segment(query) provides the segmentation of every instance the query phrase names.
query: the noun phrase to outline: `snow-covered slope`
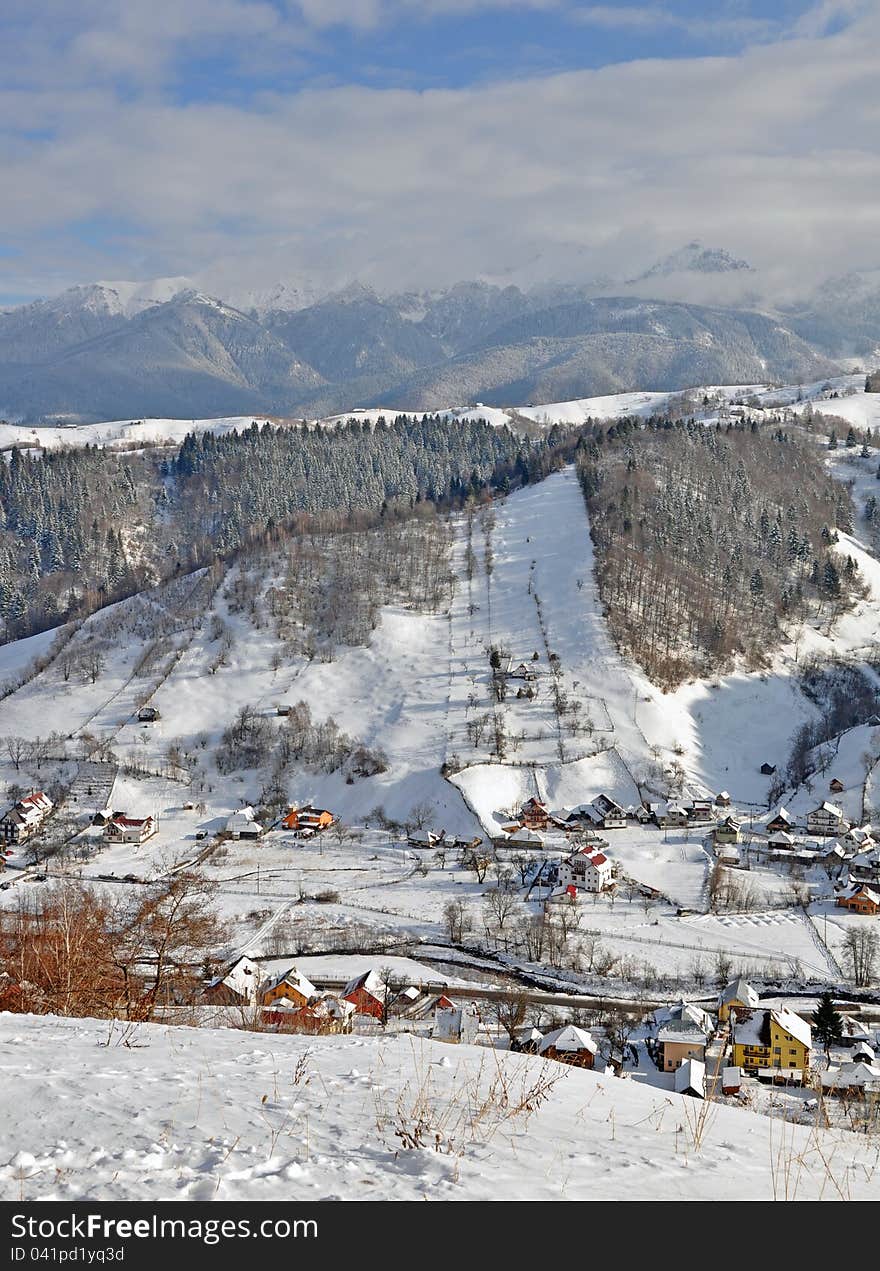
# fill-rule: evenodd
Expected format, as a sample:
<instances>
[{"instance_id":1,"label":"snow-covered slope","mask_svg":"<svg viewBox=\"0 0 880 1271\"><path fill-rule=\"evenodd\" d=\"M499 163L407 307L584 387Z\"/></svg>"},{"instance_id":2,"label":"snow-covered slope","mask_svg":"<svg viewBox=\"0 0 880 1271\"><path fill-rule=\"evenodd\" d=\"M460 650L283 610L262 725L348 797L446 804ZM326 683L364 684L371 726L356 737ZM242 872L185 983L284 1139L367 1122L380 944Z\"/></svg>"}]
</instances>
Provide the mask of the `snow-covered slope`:
<instances>
[{"instance_id":1,"label":"snow-covered slope","mask_svg":"<svg viewBox=\"0 0 880 1271\"><path fill-rule=\"evenodd\" d=\"M618 1200L626 1196L661 1200L871 1198L877 1191L876 1153L864 1136L785 1123L735 1107L699 1104L676 1094L546 1061L468 1046L446 1046L407 1036L315 1038L256 1035L233 1031L122 1025L86 1020L0 1015L0 1181L5 1192L24 1200L118 1200L517 1199ZM408 1149L404 1135L416 1135L419 1145ZM535 1093L550 1079L544 1099Z\"/></svg>"}]
</instances>

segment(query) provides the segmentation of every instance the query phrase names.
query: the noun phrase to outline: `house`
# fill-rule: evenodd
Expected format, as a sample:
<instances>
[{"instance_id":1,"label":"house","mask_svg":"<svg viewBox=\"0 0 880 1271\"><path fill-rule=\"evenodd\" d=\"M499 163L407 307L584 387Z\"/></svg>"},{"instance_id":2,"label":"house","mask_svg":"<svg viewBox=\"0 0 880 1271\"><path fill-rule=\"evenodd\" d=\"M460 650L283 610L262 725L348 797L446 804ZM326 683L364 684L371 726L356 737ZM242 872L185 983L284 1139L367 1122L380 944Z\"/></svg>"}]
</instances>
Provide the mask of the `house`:
<instances>
[{"instance_id":1,"label":"house","mask_svg":"<svg viewBox=\"0 0 880 1271\"><path fill-rule=\"evenodd\" d=\"M286 829L295 831L304 836L309 837L313 834L323 831L333 824L335 818L331 812L325 809L320 809L308 804L301 807L291 807L282 821L282 826Z\"/></svg>"},{"instance_id":2,"label":"house","mask_svg":"<svg viewBox=\"0 0 880 1271\"><path fill-rule=\"evenodd\" d=\"M733 1095L739 1093L742 1083L742 1079L741 1068L731 1065L723 1067L721 1081L721 1089L723 1095Z\"/></svg>"},{"instance_id":3,"label":"house","mask_svg":"<svg viewBox=\"0 0 880 1271\"><path fill-rule=\"evenodd\" d=\"M716 806L725 807L730 806L731 802L731 795L725 790L717 794L714 801Z\"/></svg>"},{"instance_id":4,"label":"house","mask_svg":"<svg viewBox=\"0 0 880 1271\"><path fill-rule=\"evenodd\" d=\"M656 805L654 816L655 823L660 828L688 826L689 820L687 811L682 804L672 802L665 804Z\"/></svg>"},{"instance_id":5,"label":"house","mask_svg":"<svg viewBox=\"0 0 880 1271\"><path fill-rule=\"evenodd\" d=\"M874 890L864 883L856 883L848 893L837 897L836 905L852 912L873 916L880 912L880 891Z\"/></svg>"},{"instance_id":6,"label":"house","mask_svg":"<svg viewBox=\"0 0 880 1271\"><path fill-rule=\"evenodd\" d=\"M760 999L758 993L744 978L740 977L727 984L718 996L717 1012L719 1021L723 1022L727 1021L732 1010L736 1012L737 1019L745 1019L747 1013L757 1008Z\"/></svg>"},{"instance_id":7,"label":"house","mask_svg":"<svg viewBox=\"0 0 880 1271\"><path fill-rule=\"evenodd\" d=\"M158 829L155 819L151 816L143 818L131 818L115 812L104 828L104 835L107 841L125 843L142 843L157 833Z\"/></svg>"},{"instance_id":8,"label":"house","mask_svg":"<svg viewBox=\"0 0 880 1271\"><path fill-rule=\"evenodd\" d=\"M686 810L690 821L695 822L711 821L712 817L712 811L714 804L713 800L709 798L694 798L686 806Z\"/></svg>"},{"instance_id":9,"label":"house","mask_svg":"<svg viewBox=\"0 0 880 1271\"><path fill-rule=\"evenodd\" d=\"M226 833L234 839L257 839L263 834L264 829L257 819L253 808L247 805L229 817L226 826Z\"/></svg>"},{"instance_id":10,"label":"house","mask_svg":"<svg viewBox=\"0 0 880 1271\"><path fill-rule=\"evenodd\" d=\"M312 1035L327 1035L346 1034L351 1032L356 1009L351 1003L342 1000L330 993L316 995L309 1003L299 1005L285 999L279 999L261 1012L264 1024L275 1026L281 1030Z\"/></svg>"},{"instance_id":11,"label":"house","mask_svg":"<svg viewBox=\"0 0 880 1271\"><path fill-rule=\"evenodd\" d=\"M527 848L537 850L542 850L546 844L543 837L538 831L522 826L506 827L504 837L497 841L507 846Z\"/></svg>"},{"instance_id":12,"label":"house","mask_svg":"<svg viewBox=\"0 0 880 1271\"><path fill-rule=\"evenodd\" d=\"M789 851L793 851L795 846L795 841L794 836L784 830L777 830L769 835L767 841L767 845L770 849Z\"/></svg>"},{"instance_id":13,"label":"house","mask_svg":"<svg viewBox=\"0 0 880 1271\"><path fill-rule=\"evenodd\" d=\"M633 815L640 824L645 825L656 821L657 812L662 805L655 803L646 801L634 808Z\"/></svg>"},{"instance_id":14,"label":"house","mask_svg":"<svg viewBox=\"0 0 880 1271\"><path fill-rule=\"evenodd\" d=\"M608 888L612 881L612 862L599 850L586 846L579 849L559 863L558 876L558 884L564 888L572 887L589 892L600 892Z\"/></svg>"},{"instance_id":15,"label":"house","mask_svg":"<svg viewBox=\"0 0 880 1271\"><path fill-rule=\"evenodd\" d=\"M158 708L150 705L144 705L138 710L137 717L138 721L144 723L150 723L158 721L161 716Z\"/></svg>"},{"instance_id":16,"label":"house","mask_svg":"<svg viewBox=\"0 0 880 1271\"><path fill-rule=\"evenodd\" d=\"M296 1006L304 1006L313 998L319 995L314 985L294 966L290 968L280 977L265 988L262 993L262 1004L266 1007L282 1000Z\"/></svg>"},{"instance_id":17,"label":"house","mask_svg":"<svg viewBox=\"0 0 880 1271\"><path fill-rule=\"evenodd\" d=\"M505 674L509 679L518 679L527 682L532 682L538 679L538 671L532 667L524 663L520 663L519 665L508 669Z\"/></svg>"},{"instance_id":18,"label":"house","mask_svg":"<svg viewBox=\"0 0 880 1271\"><path fill-rule=\"evenodd\" d=\"M851 827L845 819L841 807L825 801L807 814L806 822L809 833L824 837L830 837L846 832Z\"/></svg>"},{"instance_id":19,"label":"house","mask_svg":"<svg viewBox=\"0 0 880 1271\"><path fill-rule=\"evenodd\" d=\"M870 824L860 827L852 827L844 834L840 836L840 842L846 847L858 851L869 850L877 844L873 835L872 828Z\"/></svg>"},{"instance_id":20,"label":"house","mask_svg":"<svg viewBox=\"0 0 880 1271\"><path fill-rule=\"evenodd\" d=\"M760 768L761 775L769 776L775 774L776 770L776 766L772 765L768 762L763 762Z\"/></svg>"},{"instance_id":21,"label":"house","mask_svg":"<svg viewBox=\"0 0 880 1271\"><path fill-rule=\"evenodd\" d=\"M346 986L342 994L342 999L351 1003L359 1014L370 1016L381 1021L385 1019L388 988L377 972L371 969L352 979Z\"/></svg>"},{"instance_id":22,"label":"house","mask_svg":"<svg viewBox=\"0 0 880 1271\"><path fill-rule=\"evenodd\" d=\"M845 1063L838 1068L832 1068L821 1074L822 1089L831 1094L863 1096L867 1093L875 1094L880 1093L880 1067L863 1062Z\"/></svg>"},{"instance_id":23,"label":"house","mask_svg":"<svg viewBox=\"0 0 880 1271\"><path fill-rule=\"evenodd\" d=\"M526 828L534 830L542 830L547 828L549 817L548 811L545 804L536 798L532 797L523 805L520 815L520 820Z\"/></svg>"},{"instance_id":24,"label":"house","mask_svg":"<svg viewBox=\"0 0 880 1271\"><path fill-rule=\"evenodd\" d=\"M839 793L843 792L845 788L843 782L836 777L833 777L829 784L829 791L832 793Z\"/></svg>"},{"instance_id":25,"label":"house","mask_svg":"<svg viewBox=\"0 0 880 1271\"><path fill-rule=\"evenodd\" d=\"M793 826L793 819L784 806L780 806L772 818L768 821L766 826L768 833L785 832L790 832Z\"/></svg>"},{"instance_id":26,"label":"house","mask_svg":"<svg viewBox=\"0 0 880 1271\"><path fill-rule=\"evenodd\" d=\"M625 809L617 802L605 794L599 794L588 807L592 810L590 817L599 828L609 829L626 827L627 818Z\"/></svg>"},{"instance_id":27,"label":"house","mask_svg":"<svg viewBox=\"0 0 880 1271\"><path fill-rule=\"evenodd\" d=\"M256 1002L262 977L259 966L245 956L241 956L222 974L211 980L203 989L203 997L206 1002L223 1005L252 1004Z\"/></svg>"},{"instance_id":28,"label":"house","mask_svg":"<svg viewBox=\"0 0 880 1271\"><path fill-rule=\"evenodd\" d=\"M874 1047L864 1041L859 1041L852 1050L851 1055L853 1061L874 1065L876 1056Z\"/></svg>"},{"instance_id":29,"label":"house","mask_svg":"<svg viewBox=\"0 0 880 1271\"><path fill-rule=\"evenodd\" d=\"M656 1015L658 1026L656 1034L659 1065L666 1072L673 1072L684 1062L690 1059L704 1061L706 1048L713 1031L713 1024L707 1012L690 1003L682 1003Z\"/></svg>"},{"instance_id":30,"label":"house","mask_svg":"<svg viewBox=\"0 0 880 1271\"><path fill-rule=\"evenodd\" d=\"M43 791L35 791L11 806L0 820L0 839L6 843L22 843L39 827L51 811L54 804Z\"/></svg>"},{"instance_id":31,"label":"house","mask_svg":"<svg viewBox=\"0 0 880 1271\"><path fill-rule=\"evenodd\" d=\"M276 715L286 717L290 715L292 709L289 703L280 703L276 705Z\"/></svg>"},{"instance_id":32,"label":"house","mask_svg":"<svg viewBox=\"0 0 880 1271\"><path fill-rule=\"evenodd\" d=\"M804 1071L810 1066L812 1031L809 1023L785 1007L775 1010L754 1010L746 1020L736 1019L733 1025L733 1063L749 1072L765 1069L786 1069Z\"/></svg>"},{"instance_id":33,"label":"house","mask_svg":"<svg viewBox=\"0 0 880 1271\"><path fill-rule=\"evenodd\" d=\"M860 852L849 862L849 872L851 879L859 881L876 882L880 883L880 849L874 847L866 851Z\"/></svg>"},{"instance_id":34,"label":"house","mask_svg":"<svg viewBox=\"0 0 880 1271\"><path fill-rule=\"evenodd\" d=\"M431 1036L433 1040L451 1043L473 1044L476 1040L479 1022L479 1017L473 1004L461 1007L439 1008L435 1013Z\"/></svg>"},{"instance_id":35,"label":"house","mask_svg":"<svg viewBox=\"0 0 880 1271\"><path fill-rule=\"evenodd\" d=\"M537 1054L539 1046L543 1038L543 1034L536 1027L531 1026L523 1028L510 1042L510 1050L518 1053Z\"/></svg>"},{"instance_id":36,"label":"house","mask_svg":"<svg viewBox=\"0 0 880 1271\"><path fill-rule=\"evenodd\" d=\"M572 1025L567 1025L545 1035L538 1045L537 1053L543 1057L583 1068L592 1069L598 1052L598 1046L589 1032Z\"/></svg>"},{"instance_id":37,"label":"house","mask_svg":"<svg viewBox=\"0 0 880 1271\"><path fill-rule=\"evenodd\" d=\"M674 1072L674 1089L677 1093L699 1098L705 1098L705 1063L698 1059L685 1059Z\"/></svg>"},{"instance_id":38,"label":"house","mask_svg":"<svg viewBox=\"0 0 880 1271\"><path fill-rule=\"evenodd\" d=\"M847 1015L844 1019L844 1034L840 1044L849 1047L853 1047L863 1043L873 1044L874 1034L863 1022Z\"/></svg>"},{"instance_id":39,"label":"house","mask_svg":"<svg viewBox=\"0 0 880 1271\"><path fill-rule=\"evenodd\" d=\"M735 816L729 815L717 825L713 833L714 842L723 844L738 844L741 840L742 819Z\"/></svg>"}]
</instances>

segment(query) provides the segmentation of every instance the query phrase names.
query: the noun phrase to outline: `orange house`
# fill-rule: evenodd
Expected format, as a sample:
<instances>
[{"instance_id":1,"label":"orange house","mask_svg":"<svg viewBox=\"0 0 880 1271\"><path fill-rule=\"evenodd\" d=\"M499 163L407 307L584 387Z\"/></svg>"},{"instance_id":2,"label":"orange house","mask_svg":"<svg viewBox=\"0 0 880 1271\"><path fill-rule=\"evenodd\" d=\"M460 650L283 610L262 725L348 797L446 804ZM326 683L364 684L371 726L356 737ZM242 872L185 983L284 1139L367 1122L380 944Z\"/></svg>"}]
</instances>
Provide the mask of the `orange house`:
<instances>
[{"instance_id":1,"label":"orange house","mask_svg":"<svg viewBox=\"0 0 880 1271\"><path fill-rule=\"evenodd\" d=\"M307 978L293 966L284 975L265 990L262 995L262 1004L267 1007L273 1003L282 1000L298 1007L302 1007L308 1004L311 999L317 996L317 989Z\"/></svg>"},{"instance_id":2,"label":"orange house","mask_svg":"<svg viewBox=\"0 0 880 1271\"><path fill-rule=\"evenodd\" d=\"M328 811L307 806L303 808L291 808L281 824L288 830L320 832L330 826L334 820L333 815Z\"/></svg>"},{"instance_id":3,"label":"orange house","mask_svg":"<svg viewBox=\"0 0 880 1271\"><path fill-rule=\"evenodd\" d=\"M836 906L846 908L851 911L869 915L877 915L880 910L880 894L862 883L856 886L849 894L838 897Z\"/></svg>"}]
</instances>

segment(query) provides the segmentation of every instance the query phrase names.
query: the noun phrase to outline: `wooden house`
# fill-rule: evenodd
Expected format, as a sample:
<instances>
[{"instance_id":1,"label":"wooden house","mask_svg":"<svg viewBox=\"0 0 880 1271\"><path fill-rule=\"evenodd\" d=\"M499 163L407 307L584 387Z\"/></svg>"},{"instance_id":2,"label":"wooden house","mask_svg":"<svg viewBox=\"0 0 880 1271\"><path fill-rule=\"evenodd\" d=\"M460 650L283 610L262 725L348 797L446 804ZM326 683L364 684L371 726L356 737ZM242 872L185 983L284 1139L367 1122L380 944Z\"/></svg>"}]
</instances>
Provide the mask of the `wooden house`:
<instances>
[{"instance_id":1,"label":"wooden house","mask_svg":"<svg viewBox=\"0 0 880 1271\"><path fill-rule=\"evenodd\" d=\"M876 891L864 883L857 883L846 893L838 897L836 902L837 906L856 913L873 916L880 912L880 891Z\"/></svg>"},{"instance_id":2,"label":"wooden house","mask_svg":"<svg viewBox=\"0 0 880 1271\"><path fill-rule=\"evenodd\" d=\"M523 806L520 813L520 820L526 828L534 830L546 830L549 820L549 815L546 805L533 796Z\"/></svg>"},{"instance_id":3,"label":"wooden house","mask_svg":"<svg viewBox=\"0 0 880 1271\"><path fill-rule=\"evenodd\" d=\"M373 1017L381 1021L385 1018L386 1002L388 991L377 972L371 969L352 979L346 986L341 996L355 1007L356 1013Z\"/></svg>"},{"instance_id":4,"label":"wooden house","mask_svg":"<svg viewBox=\"0 0 880 1271\"><path fill-rule=\"evenodd\" d=\"M316 808L311 805L306 805L302 807L292 807L282 821L282 826L286 829L294 831L303 836L309 836L324 831L334 823L334 816L329 810Z\"/></svg>"},{"instance_id":5,"label":"wooden house","mask_svg":"<svg viewBox=\"0 0 880 1271\"><path fill-rule=\"evenodd\" d=\"M725 790L717 794L714 801L716 806L723 807L728 807L731 803L731 795Z\"/></svg>"},{"instance_id":6,"label":"wooden house","mask_svg":"<svg viewBox=\"0 0 880 1271\"><path fill-rule=\"evenodd\" d=\"M771 764L768 762L763 762L760 768L761 775L770 776L776 773L776 766Z\"/></svg>"},{"instance_id":7,"label":"wooden house","mask_svg":"<svg viewBox=\"0 0 880 1271\"><path fill-rule=\"evenodd\" d=\"M224 971L222 975L218 975L204 987L203 998L205 1002L220 1005L246 1005L256 1003L262 978L261 970L257 964L245 956L241 956Z\"/></svg>"},{"instance_id":8,"label":"wooden house","mask_svg":"<svg viewBox=\"0 0 880 1271\"><path fill-rule=\"evenodd\" d=\"M767 823L766 828L768 833L785 832L790 832L793 826L793 819L784 806L780 806L775 814Z\"/></svg>"},{"instance_id":9,"label":"wooden house","mask_svg":"<svg viewBox=\"0 0 880 1271\"><path fill-rule=\"evenodd\" d=\"M257 819L253 808L248 806L239 810L229 817L226 826L226 832L232 839L257 839L263 834L264 828Z\"/></svg>"},{"instance_id":10,"label":"wooden house","mask_svg":"<svg viewBox=\"0 0 880 1271\"><path fill-rule=\"evenodd\" d=\"M315 995L308 1003L300 1004L282 998L263 1008L262 1017L264 1023L284 1031L312 1035L331 1035L346 1034L351 1032L356 1009L352 1004L329 993Z\"/></svg>"},{"instance_id":11,"label":"wooden house","mask_svg":"<svg viewBox=\"0 0 880 1271\"><path fill-rule=\"evenodd\" d=\"M265 988L262 993L262 1004L267 1007L278 1001L285 1001L295 1006L302 1006L318 995L318 991L312 983L295 966L290 968L280 977Z\"/></svg>"},{"instance_id":12,"label":"wooden house","mask_svg":"<svg viewBox=\"0 0 880 1271\"><path fill-rule=\"evenodd\" d=\"M137 717L138 721L144 723L150 723L158 721L161 717L159 709L152 705L144 705L138 710Z\"/></svg>"},{"instance_id":13,"label":"wooden house","mask_svg":"<svg viewBox=\"0 0 880 1271\"><path fill-rule=\"evenodd\" d=\"M838 794L843 792L845 788L843 782L836 777L833 777L829 784L829 792Z\"/></svg>"},{"instance_id":14,"label":"wooden house","mask_svg":"<svg viewBox=\"0 0 880 1271\"><path fill-rule=\"evenodd\" d=\"M592 1069L598 1052L598 1046L590 1032L572 1025L567 1025L545 1035L538 1045L537 1053L547 1059L553 1059L573 1066Z\"/></svg>"}]
</instances>

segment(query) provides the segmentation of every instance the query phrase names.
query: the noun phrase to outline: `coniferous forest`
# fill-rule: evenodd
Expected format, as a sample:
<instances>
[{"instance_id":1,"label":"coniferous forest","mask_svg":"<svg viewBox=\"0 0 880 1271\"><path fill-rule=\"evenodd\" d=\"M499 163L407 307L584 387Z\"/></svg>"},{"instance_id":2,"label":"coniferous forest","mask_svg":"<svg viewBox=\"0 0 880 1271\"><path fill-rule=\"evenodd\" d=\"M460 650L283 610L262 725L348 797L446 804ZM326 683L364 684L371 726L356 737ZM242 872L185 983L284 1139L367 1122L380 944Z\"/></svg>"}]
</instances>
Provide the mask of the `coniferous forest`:
<instances>
[{"instance_id":1,"label":"coniferous forest","mask_svg":"<svg viewBox=\"0 0 880 1271\"><path fill-rule=\"evenodd\" d=\"M437 506L455 506L470 496L486 496L540 478L570 454L576 438L558 428L535 442L481 420L450 422L439 416L381 418L375 426L354 418L334 428L278 428L265 424L220 437L207 432L189 434L173 453L158 449L124 453L93 446L56 452L11 451L8 463L0 465L0 635L9 641L84 615L164 579L206 565L264 537L302 531L314 524L336 529Z\"/></svg>"},{"instance_id":2,"label":"coniferous forest","mask_svg":"<svg viewBox=\"0 0 880 1271\"><path fill-rule=\"evenodd\" d=\"M668 689L693 676L726 668L739 653L753 666L760 666L784 637L786 622L841 610L861 588L855 560L835 549L836 528L851 529L852 508L848 492L828 475L817 455L780 428L771 433L743 423L707 427L686 421L623 419L609 427L596 426L578 442L577 468L590 513L600 591L615 638L655 682Z\"/></svg>"}]
</instances>

